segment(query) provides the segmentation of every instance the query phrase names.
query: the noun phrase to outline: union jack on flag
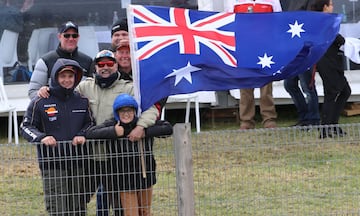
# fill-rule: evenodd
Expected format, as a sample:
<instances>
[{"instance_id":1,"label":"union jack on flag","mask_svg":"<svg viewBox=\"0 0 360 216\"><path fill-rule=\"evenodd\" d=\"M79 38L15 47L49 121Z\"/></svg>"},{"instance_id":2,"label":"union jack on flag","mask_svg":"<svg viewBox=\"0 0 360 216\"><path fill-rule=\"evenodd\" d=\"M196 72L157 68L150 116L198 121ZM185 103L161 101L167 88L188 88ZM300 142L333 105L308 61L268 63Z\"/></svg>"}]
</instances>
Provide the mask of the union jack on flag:
<instances>
[{"instance_id":1,"label":"union jack on flag","mask_svg":"<svg viewBox=\"0 0 360 216\"><path fill-rule=\"evenodd\" d=\"M333 41L339 30L341 19L341 15L305 11L270 13L260 13L242 14L198 11L186 9L148 6L130 5L128 9L128 18L135 93L142 110L146 110L157 101L171 95L204 91L229 90L239 88L253 88L260 87L272 81L284 79L294 76L305 71L318 61Z\"/></svg>"},{"instance_id":2,"label":"union jack on flag","mask_svg":"<svg viewBox=\"0 0 360 216\"><path fill-rule=\"evenodd\" d=\"M189 16L189 10L186 10L178 8L169 8L169 20L166 20L144 7L140 7L138 8L134 8L134 17L144 22L134 24L134 29L136 33L135 42L139 42L150 41L146 45L137 50L136 57L139 60L143 60L149 58L160 50L165 48L172 44L178 43L180 54L191 54L200 55L200 43L206 46L219 56L225 64L236 67L236 59L228 50L235 50L235 31L229 31L219 30L219 28L235 21L235 14L223 13L216 13L199 20L192 21Z\"/></svg>"}]
</instances>

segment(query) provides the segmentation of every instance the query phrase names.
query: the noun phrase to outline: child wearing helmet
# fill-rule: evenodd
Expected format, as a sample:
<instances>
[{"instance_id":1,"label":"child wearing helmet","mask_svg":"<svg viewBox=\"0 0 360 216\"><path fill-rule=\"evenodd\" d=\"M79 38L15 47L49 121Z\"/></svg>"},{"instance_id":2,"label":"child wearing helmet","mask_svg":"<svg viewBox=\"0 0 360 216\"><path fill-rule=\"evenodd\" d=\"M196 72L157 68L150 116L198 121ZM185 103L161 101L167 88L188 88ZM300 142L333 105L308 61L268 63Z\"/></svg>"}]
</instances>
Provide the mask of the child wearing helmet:
<instances>
[{"instance_id":1,"label":"child wearing helmet","mask_svg":"<svg viewBox=\"0 0 360 216\"><path fill-rule=\"evenodd\" d=\"M145 139L138 142L132 142L125 138L135 126L136 128L138 105L136 100L128 94L121 94L113 101L113 108L114 118L110 119L99 125L93 127L88 130L86 137L89 139L111 139L112 141L108 147L112 160L113 188L111 196L114 203L121 201L121 205L124 211L124 215L150 215L152 195L152 187L156 182L156 164L152 149L154 140L153 137L160 137L172 134L172 127L170 123L166 121L157 121L155 125L151 126L145 130Z\"/></svg>"}]
</instances>

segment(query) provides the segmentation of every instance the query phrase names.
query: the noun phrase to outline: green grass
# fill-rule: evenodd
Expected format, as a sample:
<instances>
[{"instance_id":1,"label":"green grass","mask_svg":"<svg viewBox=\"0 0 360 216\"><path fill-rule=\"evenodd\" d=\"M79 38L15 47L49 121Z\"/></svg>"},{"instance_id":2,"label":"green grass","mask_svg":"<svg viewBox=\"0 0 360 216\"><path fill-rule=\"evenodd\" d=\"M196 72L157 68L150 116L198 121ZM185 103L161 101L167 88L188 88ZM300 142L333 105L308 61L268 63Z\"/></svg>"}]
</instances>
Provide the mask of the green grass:
<instances>
[{"instance_id":1,"label":"green grass","mask_svg":"<svg viewBox=\"0 0 360 216\"><path fill-rule=\"evenodd\" d=\"M338 143L332 143L328 140L320 141L311 137L304 138L305 143L297 145L291 145L279 137L275 139L269 136L269 142L252 144L247 141L240 141L236 143L231 138L232 146L217 142L225 137L220 134L215 135L221 138L214 139L219 146L210 145L207 152L202 146L203 151L195 153L194 160L195 179L197 188L196 195L199 215L332 215L347 215L354 211L358 213L360 198L359 173L360 169L358 156L360 151L358 136L356 144ZM239 134L242 139L247 137L260 136L259 132ZM278 141L273 143L270 141Z\"/></svg>"},{"instance_id":2,"label":"green grass","mask_svg":"<svg viewBox=\"0 0 360 216\"><path fill-rule=\"evenodd\" d=\"M216 123L216 129L212 128L211 122L203 118L202 131L216 130L210 133L192 134L193 161L196 215L346 215L358 214L360 207L360 161L358 157L360 151L359 124L352 130L348 128L349 136L342 139L331 139L319 140L317 131L303 132L288 130L238 132L240 131L216 131L238 129L239 125L233 120ZM34 148L22 145L18 147L6 147L0 146L0 215L45 215L41 180L38 171ZM156 142L156 152L158 181L154 188L153 205L152 204L153 215L177 215L177 195L175 173L175 166L172 141L160 139ZM291 106L283 109L278 109L279 118L277 122L280 127L286 127L296 122L296 114ZM356 123L360 122L360 116L346 117L341 115L340 124ZM95 201L94 198L88 207L88 215L95 215ZM172 123L182 121L175 119L169 119ZM0 141L4 143L8 140L3 136ZM258 114L255 119L260 121ZM262 128L259 123L257 127Z\"/></svg>"},{"instance_id":3,"label":"green grass","mask_svg":"<svg viewBox=\"0 0 360 216\"><path fill-rule=\"evenodd\" d=\"M252 131L244 133L234 131L222 132L193 135L192 140L196 215L324 215L347 213L359 210L360 196L360 169L358 156L360 152L359 138L348 143L329 142L330 140L320 141L312 136L301 138L302 142L298 146L287 139L293 135L291 131L271 135L278 132L266 132ZM34 147L25 146L13 147L1 147L0 180L0 215L46 215L44 208L41 180L38 171ZM154 188L153 215L177 215L177 203L175 171L173 148L171 139L166 141L162 139L156 142L156 150L158 181ZM89 215L95 215L95 200L93 199L88 208ZM260 136L268 139L259 139Z\"/></svg>"},{"instance_id":4,"label":"green grass","mask_svg":"<svg viewBox=\"0 0 360 216\"><path fill-rule=\"evenodd\" d=\"M300 138L302 141L297 144L286 141L292 136L291 131L285 131L283 136L278 134L274 136L268 135L267 132L252 131L243 133L235 132L222 132L210 134L194 135L192 141L196 215L325 215L350 215L359 212L360 194L360 161L358 157L360 153L360 141L358 135L350 134L349 140L318 140L315 132L309 136ZM170 168L163 168L172 160L167 157L163 159L161 155L157 157L160 164L158 170L162 179L156 186L154 206L158 206L167 199L173 200L176 196L176 190L167 190L162 188L170 181L175 182L175 174L166 172ZM176 209L165 207L167 214L162 214L159 210L156 215L176 215ZM268 140L259 140L259 136L264 137L268 136ZM254 143L250 140L261 141Z\"/></svg>"}]
</instances>

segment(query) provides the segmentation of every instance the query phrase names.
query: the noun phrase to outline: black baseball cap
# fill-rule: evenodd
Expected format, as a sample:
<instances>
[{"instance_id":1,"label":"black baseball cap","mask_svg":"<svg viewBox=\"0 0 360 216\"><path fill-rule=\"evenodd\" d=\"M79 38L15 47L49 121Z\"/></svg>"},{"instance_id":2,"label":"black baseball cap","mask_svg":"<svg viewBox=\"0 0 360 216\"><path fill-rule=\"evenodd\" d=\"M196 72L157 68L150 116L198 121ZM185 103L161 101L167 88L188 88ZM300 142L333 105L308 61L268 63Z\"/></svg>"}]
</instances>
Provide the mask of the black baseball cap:
<instances>
[{"instance_id":1,"label":"black baseball cap","mask_svg":"<svg viewBox=\"0 0 360 216\"><path fill-rule=\"evenodd\" d=\"M67 21L67 22L62 24L59 29L59 33L63 33L67 31L67 30L71 28L75 30L78 34L78 25L77 25L71 21Z\"/></svg>"}]
</instances>

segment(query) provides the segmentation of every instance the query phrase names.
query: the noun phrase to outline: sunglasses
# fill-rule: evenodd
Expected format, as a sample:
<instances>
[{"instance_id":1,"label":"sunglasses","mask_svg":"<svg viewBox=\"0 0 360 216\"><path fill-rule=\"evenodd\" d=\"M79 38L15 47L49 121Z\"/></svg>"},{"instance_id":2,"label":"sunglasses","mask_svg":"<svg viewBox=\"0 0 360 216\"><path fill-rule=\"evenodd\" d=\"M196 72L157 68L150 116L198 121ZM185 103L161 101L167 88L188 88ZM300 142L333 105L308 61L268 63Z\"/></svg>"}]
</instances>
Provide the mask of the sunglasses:
<instances>
[{"instance_id":1,"label":"sunglasses","mask_svg":"<svg viewBox=\"0 0 360 216\"><path fill-rule=\"evenodd\" d=\"M99 62L98 61L97 66L101 68L105 66L106 65L109 67L113 67L115 63L114 61L108 61L106 62Z\"/></svg>"},{"instance_id":2,"label":"sunglasses","mask_svg":"<svg viewBox=\"0 0 360 216\"><path fill-rule=\"evenodd\" d=\"M78 38L79 36L79 34L75 33L73 34L63 34L64 38L68 38L67 39L71 37L74 38Z\"/></svg>"}]
</instances>

